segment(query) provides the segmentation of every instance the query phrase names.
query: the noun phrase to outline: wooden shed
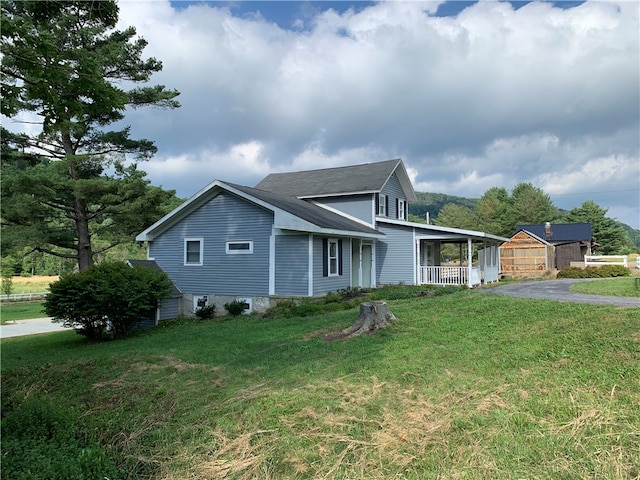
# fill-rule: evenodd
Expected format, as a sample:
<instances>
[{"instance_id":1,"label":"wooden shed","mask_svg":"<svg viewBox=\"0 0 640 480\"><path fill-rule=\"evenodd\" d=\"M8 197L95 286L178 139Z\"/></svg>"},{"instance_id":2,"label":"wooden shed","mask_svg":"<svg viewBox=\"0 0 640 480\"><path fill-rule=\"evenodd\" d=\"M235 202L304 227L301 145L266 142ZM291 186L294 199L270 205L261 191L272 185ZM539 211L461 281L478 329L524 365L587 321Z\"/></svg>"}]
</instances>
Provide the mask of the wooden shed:
<instances>
[{"instance_id":1,"label":"wooden shed","mask_svg":"<svg viewBox=\"0 0 640 480\"><path fill-rule=\"evenodd\" d=\"M547 224L518 225L515 232L525 231L545 241L554 246L555 250L553 265L556 269L560 270L571 265L571 262L583 262L585 255L591 255L592 235L591 223L578 223L556 224L547 223Z\"/></svg>"},{"instance_id":2,"label":"wooden shed","mask_svg":"<svg viewBox=\"0 0 640 480\"><path fill-rule=\"evenodd\" d=\"M555 268L555 247L548 242L532 233L525 230L520 230L507 242L503 243L500 247L500 261L501 273L506 274L522 274L527 275L535 273L540 274Z\"/></svg>"}]
</instances>

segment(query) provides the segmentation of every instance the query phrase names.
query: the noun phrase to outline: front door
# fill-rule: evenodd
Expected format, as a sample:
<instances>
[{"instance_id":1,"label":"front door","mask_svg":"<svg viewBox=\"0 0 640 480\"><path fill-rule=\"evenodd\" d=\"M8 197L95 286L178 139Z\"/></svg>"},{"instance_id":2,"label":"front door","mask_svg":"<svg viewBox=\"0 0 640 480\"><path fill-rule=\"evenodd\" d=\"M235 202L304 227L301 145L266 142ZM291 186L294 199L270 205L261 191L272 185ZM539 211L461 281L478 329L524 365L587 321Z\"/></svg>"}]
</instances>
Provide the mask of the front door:
<instances>
[{"instance_id":1,"label":"front door","mask_svg":"<svg viewBox=\"0 0 640 480\"><path fill-rule=\"evenodd\" d=\"M371 288L373 284L372 279L372 263L373 265L372 244L362 244L362 288Z\"/></svg>"},{"instance_id":2,"label":"front door","mask_svg":"<svg viewBox=\"0 0 640 480\"><path fill-rule=\"evenodd\" d=\"M370 288L373 284L372 278L373 252L372 244L364 243L359 240L352 240L352 279L351 283L352 287Z\"/></svg>"}]
</instances>

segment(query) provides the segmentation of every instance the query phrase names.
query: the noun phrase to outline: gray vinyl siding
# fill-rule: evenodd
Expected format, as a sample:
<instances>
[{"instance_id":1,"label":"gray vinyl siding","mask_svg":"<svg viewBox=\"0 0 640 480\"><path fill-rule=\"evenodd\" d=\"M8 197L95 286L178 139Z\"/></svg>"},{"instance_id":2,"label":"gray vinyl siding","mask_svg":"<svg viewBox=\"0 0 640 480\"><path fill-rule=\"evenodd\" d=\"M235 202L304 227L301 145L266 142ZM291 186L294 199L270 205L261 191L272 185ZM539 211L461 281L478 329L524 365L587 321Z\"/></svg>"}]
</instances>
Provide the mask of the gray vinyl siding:
<instances>
[{"instance_id":1,"label":"gray vinyl siding","mask_svg":"<svg viewBox=\"0 0 640 480\"><path fill-rule=\"evenodd\" d=\"M273 213L226 192L217 196L168 229L150 243L149 254L183 293L251 296L256 295L269 295L269 253L273 219ZM203 238L203 266L184 266L184 238ZM253 241L253 254L226 254L226 241L249 240Z\"/></svg>"},{"instance_id":2,"label":"gray vinyl siding","mask_svg":"<svg viewBox=\"0 0 640 480\"><path fill-rule=\"evenodd\" d=\"M387 211L388 209L387 218L398 219L397 204L397 199L406 200L400 183L395 172L389 179L380 193L387 196Z\"/></svg>"},{"instance_id":3,"label":"gray vinyl siding","mask_svg":"<svg viewBox=\"0 0 640 480\"><path fill-rule=\"evenodd\" d=\"M160 308L159 321L175 319L180 315L180 297L174 297L170 298L164 299L160 302Z\"/></svg>"},{"instance_id":4,"label":"gray vinyl siding","mask_svg":"<svg viewBox=\"0 0 640 480\"><path fill-rule=\"evenodd\" d=\"M336 238L340 240L338 237L328 237L314 236L313 241L313 295L323 295L331 291L335 291L349 287L351 282L350 258L351 252L351 244L349 238L341 238L343 247L342 250L342 260L343 272L341 276L323 277L323 238Z\"/></svg>"},{"instance_id":5,"label":"gray vinyl siding","mask_svg":"<svg viewBox=\"0 0 640 480\"><path fill-rule=\"evenodd\" d=\"M373 223L373 215L375 203L373 194L359 194L361 195L342 196L316 199L317 202L337 210L351 216L369 223Z\"/></svg>"},{"instance_id":6,"label":"gray vinyl siding","mask_svg":"<svg viewBox=\"0 0 640 480\"><path fill-rule=\"evenodd\" d=\"M309 268L309 235L280 235L275 238L275 295L295 295L308 296Z\"/></svg>"},{"instance_id":7,"label":"gray vinyl siding","mask_svg":"<svg viewBox=\"0 0 640 480\"><path fill-rule=\"evenodd\" d=\"M378 285L403 283L408 284L415 284L414 270L413 237L413 228L386 224L378 224L378 229L387 236L382 240L378 240L376 244L376 265L377 283Z\"/></svg>"}]
</instances>

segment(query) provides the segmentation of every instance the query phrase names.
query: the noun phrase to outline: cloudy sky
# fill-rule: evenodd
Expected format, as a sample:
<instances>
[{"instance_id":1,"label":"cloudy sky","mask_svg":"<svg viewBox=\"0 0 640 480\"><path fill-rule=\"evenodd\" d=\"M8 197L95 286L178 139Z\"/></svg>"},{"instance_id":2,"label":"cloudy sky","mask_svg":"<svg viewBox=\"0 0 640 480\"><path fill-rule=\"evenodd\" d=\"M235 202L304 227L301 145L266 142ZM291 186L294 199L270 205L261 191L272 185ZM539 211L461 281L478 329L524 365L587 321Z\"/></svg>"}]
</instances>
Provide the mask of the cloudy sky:
<instances>
[{"instance_id":1,"label":"cloudy sky","mask_svg":"<svg viewBox=\"0 0 640 480\"><path fill-rule=\"evenodd\" d=\"M177 190L178 196L189 197L215 178L253 186L268 173L347 165L403 158L417 190L477 198L494 185L509 189L524 181L543 189L559 208L570 209L589 199L610 210L609 216L640 229L640 104L639 3L635 1L601 2L379 2L185 2L121 0L121 27L133 24L149 44L144 54L162 59L165 69L152 80L180 90L181 109L171 111L148 109L133 111L127 117L133 136L153 139L160 150L153 160L141 166L154 184Z\"/></svg>"}]
</instances>

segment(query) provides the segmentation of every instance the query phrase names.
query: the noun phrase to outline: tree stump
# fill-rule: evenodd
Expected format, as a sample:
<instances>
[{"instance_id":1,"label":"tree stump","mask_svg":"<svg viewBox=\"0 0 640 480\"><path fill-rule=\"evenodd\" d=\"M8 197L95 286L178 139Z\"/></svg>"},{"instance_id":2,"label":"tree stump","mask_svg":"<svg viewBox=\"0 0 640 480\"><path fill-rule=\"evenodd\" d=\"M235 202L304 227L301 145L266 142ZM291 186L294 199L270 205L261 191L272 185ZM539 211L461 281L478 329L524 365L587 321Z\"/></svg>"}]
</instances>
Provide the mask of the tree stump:
<instances>
[{"instance_id":1,"label":"tree stump","mask_svg":"<svg viewBox=\"0 0 640 480\"><path fill-rule=\"evenodd\" d=\"M347 337L351 337L367 333L371 333L386 326L397 318L391 312L387 303L383 301L374 301L372 302L365 302L360 304L360 313L358 318L353 325L339 332L335 332L325 335L325 340L329 341Z\"/></svg>"}]
</instances>

